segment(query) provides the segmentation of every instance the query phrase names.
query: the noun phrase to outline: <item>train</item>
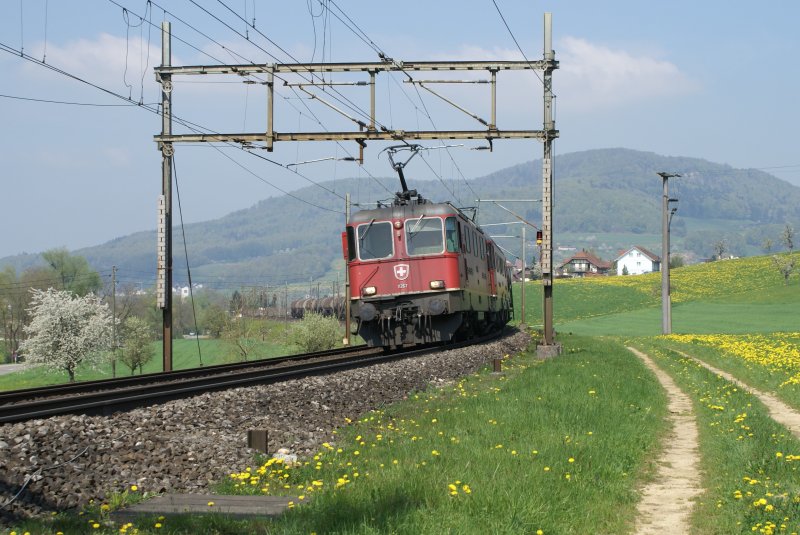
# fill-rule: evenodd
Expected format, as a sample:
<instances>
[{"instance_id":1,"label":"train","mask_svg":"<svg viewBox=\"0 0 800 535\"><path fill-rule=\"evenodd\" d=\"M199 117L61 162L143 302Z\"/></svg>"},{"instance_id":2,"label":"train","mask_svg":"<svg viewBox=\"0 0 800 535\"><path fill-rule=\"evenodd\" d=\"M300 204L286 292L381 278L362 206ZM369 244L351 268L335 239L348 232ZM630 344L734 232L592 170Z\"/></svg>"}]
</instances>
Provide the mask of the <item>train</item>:
<instances>
[{"instance_id":1,"label":"train","mask_svg":"<svg viewBox=\"0 0 800 535\"><path fill-rule=\"evenodd\" d=\"M391 162L400 176L402 191L396 193L393 203L354 212L342 235L342 246L349 276L352 332L361 336L368 345L390 348L461 340L483 335L502 328L513 316L513 304L510 268L502 251L494 241L460 209L449 202L434 203L408 188L402 170L404 165Z\"/></svg>"},{"instance_id":2,"label":"train","mask_svg":"<svg viewBox=\"0 0 800 535\"><path fill-rule=\"evenodd\" d=\"M312 312L326 316L335 316L340 320L344 320L345 308L345 301L344 297L327 296L322 298L303 298L291 302L290 307L291 318L302 319L306 313Z\"/></svg>"}]
</instances>

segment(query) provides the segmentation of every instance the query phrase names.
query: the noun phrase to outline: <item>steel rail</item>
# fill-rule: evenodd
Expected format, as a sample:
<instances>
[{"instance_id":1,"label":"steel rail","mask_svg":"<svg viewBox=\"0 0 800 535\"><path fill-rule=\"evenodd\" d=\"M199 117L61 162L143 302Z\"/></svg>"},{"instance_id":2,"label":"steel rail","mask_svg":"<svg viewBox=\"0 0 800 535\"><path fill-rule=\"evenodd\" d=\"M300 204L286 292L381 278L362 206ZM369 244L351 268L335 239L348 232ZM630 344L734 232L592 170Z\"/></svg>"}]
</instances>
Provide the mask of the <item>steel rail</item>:
<instances>
[{"instance_id":1,"label":"steel rail","mask_svg":"<svg viewBox=\"0 0 800 535\"><path fill-rule=\"evenodd\" d=\"M268 384L285 380L340 371L452 349L485 342L499 336L500 332L456 344L429 346L423 348L385 352L375 355L351 354L343 356L334 356L328 360L309 362L296 365L267 368L263 366L257 369L247 369L233 373L227 372L217 375L184 378L176 381L136 385L110 390L88 392L77 395L59 396L11 404L0 407L0 424L23 421L63 414L109 415L117 412L208 392L258 384Z\"/></svg>"},{"instance_id":2,"label":"steel rail","mask_svg":"<svg viewBox=\"0 0 800 535\"><path fill-rule=\"evenodd\" d=\"M6 391L0 392L0 408L6 404L15 403L36 398L69 395L95 391L101 389L109 389L143 385L156 383L237 371L257 367L269 366L297 360L304 360L368 350L368 345L361 345L296 355L289 355L272 358L178 370L151 373L135 376L128 376L39 387Z\"/></svg>"}]
</instances>

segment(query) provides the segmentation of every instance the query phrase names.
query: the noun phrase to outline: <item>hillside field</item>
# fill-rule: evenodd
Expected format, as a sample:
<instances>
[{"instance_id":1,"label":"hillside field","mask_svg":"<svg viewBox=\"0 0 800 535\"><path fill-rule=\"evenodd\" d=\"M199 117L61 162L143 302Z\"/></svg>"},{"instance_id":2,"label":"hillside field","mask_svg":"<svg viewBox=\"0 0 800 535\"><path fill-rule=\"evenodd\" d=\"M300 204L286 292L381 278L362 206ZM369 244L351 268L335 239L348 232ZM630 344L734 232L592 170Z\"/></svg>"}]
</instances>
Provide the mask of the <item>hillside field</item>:
<instances>
[{"instance_id":1,"label":"hillside field","mask_svg":"<svg viewBox=\"0 0 800 535\"><path fill-rule=\"evenodd\" d=\"M219 515L144 517L128 527L142 533L254 533L534 533L538 534L631 533L639 521L637 505L643 488L658 478L657 462L670 435L665 392L653 374L625 346L634 346L647 353L690 399L698 430L700 498L692 503L686 533L800 533L800 486L797 481L800 438L773 419L771 411L751 393L701 366L692 356L726 371L751 386L773 394L800 413L800 282L795 275L787 286L767 256L674 269L674 335L660 337L660 274L557 281L555 291L557 340L565 346L562 356L541 362L533 350L505 356L501 375L485 370L456 381L409 394L408 400L360 415L341 415L341 423L316 454L292 466L260 457L217 483L217 492L225 494L286 494L296 497L287 513L276 519L240 520ZM60 514L51 520L29 521L17 527L34 532L60 530L78 533L86 521L84 515ZM526 286L527 325L540 323L541 287L533 281ZM104 522L98 534L120 531L99 503L84 512ZM108 499L113 508L139 498L124 490Z\"/></svg>"},{"instance_id":2,"label":"hillside field","mask_svg":"<svg viewBox=\"0 0 800 535\"><path fill-rule=\"evenodd\" d=\"M800 329L800 280L795 274L786 286L771 257L761 256L693 265L671 270L673 333L737 333L791 331ZM647 336L661 334L661 272L635 276L622 276L556 280L554 288L554 320L556 331L590 335ZM542 295L540 281L526 282L526 324L539 327L542 322ZM518 283L514 288L516 319L520 316L520 289Z\"/></svg>"}]
</instances>

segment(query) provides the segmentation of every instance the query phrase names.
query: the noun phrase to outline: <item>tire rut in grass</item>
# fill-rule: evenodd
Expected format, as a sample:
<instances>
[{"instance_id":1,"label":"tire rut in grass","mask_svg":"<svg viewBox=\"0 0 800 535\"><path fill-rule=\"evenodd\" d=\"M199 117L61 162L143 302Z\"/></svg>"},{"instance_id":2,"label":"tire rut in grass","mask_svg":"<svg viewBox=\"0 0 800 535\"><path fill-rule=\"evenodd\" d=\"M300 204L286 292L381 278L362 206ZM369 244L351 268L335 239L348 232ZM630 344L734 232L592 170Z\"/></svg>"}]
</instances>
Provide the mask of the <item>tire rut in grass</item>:
<instances>
[{"instance_id":1,"label":"tire rut in grass","mask_svg":"<svg viewBox=\"0 0 800 535\"><path fill-rule=\"evenodd\" d=\"M628 347L656 376L668 395L668 407L672 429L665 440L658 464L658 470L654 481L645 486L641 492L642 498L637 509L636 534L688 533L694 501L703 491L700 481L699 468L700 464L698 427L693 413L691 400L675 383L668 374L663 371L645 354L633 348Z\"/></svg>"},{"instance_id":2,"label":"tire rut in grass","mask_svg":"<svg viewBox=\"0 0 800 535\"><path fill-rule=\"evenodd\" d=\"M744 383L732 375L713 366L693 356L687 354L680 351L675 352L686 358L690 358L710 371L735 384L758 398L767 408L771 418L784 426L796 437L800 440L800 412L794 409L773 395L756 389Z\"/></svg>"}]
</instances>

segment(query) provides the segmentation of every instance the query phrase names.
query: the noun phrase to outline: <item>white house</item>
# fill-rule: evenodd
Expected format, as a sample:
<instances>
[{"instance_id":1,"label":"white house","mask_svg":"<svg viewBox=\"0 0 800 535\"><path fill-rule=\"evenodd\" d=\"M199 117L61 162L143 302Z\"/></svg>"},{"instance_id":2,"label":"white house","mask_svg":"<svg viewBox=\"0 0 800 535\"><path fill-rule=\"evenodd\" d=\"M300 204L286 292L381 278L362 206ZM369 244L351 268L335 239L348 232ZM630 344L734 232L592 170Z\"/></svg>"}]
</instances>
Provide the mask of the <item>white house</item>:
<instances>
[{"instance_id":1,"label":"white house","mask_svg":"<svg viewBox=\"0 0 800 535\"><path fill-rule=\"evenodd\" d=\"M660 257L641 246L633 246L617 257L615 261L617 266L617 274L622 275L625 273L632 275L660 271L661 264Z\"/></svg>"}]
</instances>

